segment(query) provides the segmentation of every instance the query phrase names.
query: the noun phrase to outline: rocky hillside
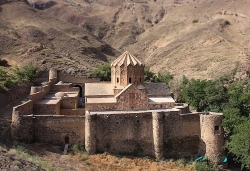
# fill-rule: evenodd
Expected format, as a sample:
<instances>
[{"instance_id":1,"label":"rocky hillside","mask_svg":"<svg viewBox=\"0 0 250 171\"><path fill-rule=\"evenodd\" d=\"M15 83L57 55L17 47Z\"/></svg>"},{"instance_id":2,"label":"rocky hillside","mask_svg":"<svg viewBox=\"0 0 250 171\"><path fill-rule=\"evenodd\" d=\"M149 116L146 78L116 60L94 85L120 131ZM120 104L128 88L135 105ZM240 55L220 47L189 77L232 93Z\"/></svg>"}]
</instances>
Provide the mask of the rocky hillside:
<instances>
[{"instance_id":1,"label":"rocky hillside","mask_svg":"<svg viewBox=\"0 0 250 171\"><path fill-rule=\"evenodd\" d=\"M14 1L7 3L2 3L0 7L0 59L6 60L10 66L23 65L31 62L39 65L40 69L47 69L45 68L55 67L63 69L67 69L72 68L80 71L84 74L88 74L91 68L96 65L114 59L119 53L113 48L103 41L90 34L87 30L79 26L73 25L67 22L62 21L54 17L47 12L35 9L26 1Z\"/></svg>"},{"instance_id":2,"label":"rocky hillside","mask_svg":"<svg viewBox=\"0 0 250 171\"><path fill-rule=\"evenodd\" d=\"M250 4L248 0L225 0L213 1L199 0L193 1L185 0L64 0L29 0L30 5L19 1L1 5L0 26L0 58L6 59L13 65L18 64L22 61L27 62L33 61L41 64L43 68L56 67L67 69L72 68L87 72L95 65L104 62L110 62L122 52L128 50L150 66L154 72L160 72L169 71L178 77L184 75L195 78L203 78L212 79L230 72L236 67L238 67L237 77L247 77L245 73L249 68L249 52L248 48L250 41L249 34L250 30L249 23L250 12L247 8Z\"/></svg>"}]
</instances>

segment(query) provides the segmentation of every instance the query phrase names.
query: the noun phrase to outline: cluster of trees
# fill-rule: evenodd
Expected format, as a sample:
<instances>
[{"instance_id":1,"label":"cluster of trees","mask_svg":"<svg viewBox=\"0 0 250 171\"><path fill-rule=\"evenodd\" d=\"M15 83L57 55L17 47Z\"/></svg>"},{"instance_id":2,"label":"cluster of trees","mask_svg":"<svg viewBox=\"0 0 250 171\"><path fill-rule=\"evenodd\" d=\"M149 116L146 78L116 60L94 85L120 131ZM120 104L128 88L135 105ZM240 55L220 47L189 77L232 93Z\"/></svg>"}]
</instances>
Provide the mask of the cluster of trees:
<instances>
[{"instance_id":1,"label":"cluster of trees","mask_svg":"<svg viewBox=\"0 0 250 171\"><path fill-rule=\"evenodd\" d=\"M28 81L32 81L36 78L37 70L38 72L38 67L32 64L31 64L24 66L20 68L19 67L15 67L12 71L8 72L5 70L1 68L0 69L0 91L3 92L4 92L15 85L19 83Z\"/></svg>"},{"instance_id":2,"label":"cluster of trees","mask_svg":"<svg viewBox=\"0 0 250 171\"><path fill-rule=\"evenodd\" d=\"M200 111L204 111L223 112L224 116L223 125L227 139L225 146L231 154L235 156L236 160L242 163L242 167L250 167L250 134L249 130L250 126L250 83L247 81L234 81L233 77L234 71L233 74L225 76L215 80L210 80L188 79L184 76L182 84L180 88L181 94L180 101L189 103L195 110Z\"/></svg>"}]
</instances>

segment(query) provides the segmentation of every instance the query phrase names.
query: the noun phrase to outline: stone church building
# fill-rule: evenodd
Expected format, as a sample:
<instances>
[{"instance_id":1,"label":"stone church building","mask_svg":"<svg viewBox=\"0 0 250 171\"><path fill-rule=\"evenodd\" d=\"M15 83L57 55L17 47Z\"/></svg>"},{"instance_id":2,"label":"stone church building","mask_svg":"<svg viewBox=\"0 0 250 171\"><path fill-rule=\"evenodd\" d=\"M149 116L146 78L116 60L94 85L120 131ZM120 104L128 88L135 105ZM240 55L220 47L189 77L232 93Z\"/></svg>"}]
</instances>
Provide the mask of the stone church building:
<instances>
[{"instance_id":1,"label":"stone church building","mask_svg":"<svg viewBox=\"0 0 250 171\"><path fill-rule=\"evenodd\" d=\"M124 52L121 56L111 63L111 82L100 82L97 78L80 77L64 74L52 68L49 73L43 77L39 78L40 86L31 86L30 96L29 100L13 108L12 119L12 135L16 140L28 143L38 142L62 145L68 144L71 145L76 144L84 146L87 151L91 154L107 151L114 154L148 156L155 156L156 158L169 157L191 157L206 156L215 163L221 163L224 156L224 134L222 125L223 114L207 112L191 113L190 112L187 104L176 104L169 89L165 83L156 83L144 82L144 64L128 52Z\"/></svg>"},{"instance_id":2,"label":"stone church building","mask_svg":"<svg viewBox=\"0 0 250 171\"><path fill-rule=\"evenodd\" d=\"M141 62L134 56L127 51L121 55L121 56L111 63L111 83L85 83L85 105L87 111L97 111L120 110L144 110L164 108L172 108L175 106L175 102L171 96L169 89L165 83L144 83L144 64Z\"/></svg>"}]
</instances>

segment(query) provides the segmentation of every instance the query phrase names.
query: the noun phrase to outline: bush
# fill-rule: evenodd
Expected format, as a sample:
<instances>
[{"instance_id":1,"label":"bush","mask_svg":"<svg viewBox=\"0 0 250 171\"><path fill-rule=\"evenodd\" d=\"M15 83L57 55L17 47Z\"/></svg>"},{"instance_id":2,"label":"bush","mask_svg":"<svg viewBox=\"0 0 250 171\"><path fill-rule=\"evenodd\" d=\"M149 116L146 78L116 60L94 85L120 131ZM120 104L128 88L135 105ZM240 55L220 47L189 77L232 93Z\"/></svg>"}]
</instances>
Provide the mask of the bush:
<instances>
[{"instance_id":1,"label":"bush","mask_svg":"<svg viewBox=\"0 0 250 171\"><path fill-rule=\"evenodd\" d=\"M193 20L192 23L198 23L200 21L198 20Z\"/></svg>"},{"instance_id":2,"label":"bush","mask_svg":"<svg viewBox=\"0 0 250 171\"><path fill-rule=\"evenodd\" d=\"M196 171L219 171L217 167L209 161L207 162L194 162L194 164L193 164L195 168Z\"/></svg>"},{"instance_id":3,"label":"bush","mask_svg":"<svg viewBox=\"0 0 250 171\"><path fill-rule=\"evenodd\" d=\"M92 72L92 75L95 77L100 78L101 81L111 81L111 69L109 64L107 63L103 65L100 65L94 68Z\"/></svg>"},{"instance_id":4,"label":"bush","mask_svg":"<svg viewBox=\"0 0 250 171\"><path fill-rule=\"evenodd\" d=\"M38 70L38 67L32 64L30 64L21 68L16 67L14 70L14 72L16 76L19 81L32 81L36 78L36 74Z\"/></svg>"},{"instance_id":5,"label":"bush","mask_svg":"<svg viewBox=\"0 0 250 171\"><path fill-rule=\"evenodd\" d=\"M75 145L72 145L69 149L69 153L70 153L74 155L80 153L86 153L86 151L84 147L85 146L79 145L73 144Z\"/></svg>"}]
</instances>

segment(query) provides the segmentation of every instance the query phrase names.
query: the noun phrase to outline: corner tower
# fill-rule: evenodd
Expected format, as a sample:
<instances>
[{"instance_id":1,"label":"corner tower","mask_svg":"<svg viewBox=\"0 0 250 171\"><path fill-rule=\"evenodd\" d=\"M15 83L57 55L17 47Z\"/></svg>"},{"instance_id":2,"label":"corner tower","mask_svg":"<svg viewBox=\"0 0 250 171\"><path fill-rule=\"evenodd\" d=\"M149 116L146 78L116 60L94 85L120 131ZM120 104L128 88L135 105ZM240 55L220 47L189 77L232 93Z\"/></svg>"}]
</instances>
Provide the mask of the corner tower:
<instances>
[{"instance_id":1,"label":"corner tower","mask_svg":"<svg viewBox=\"0 0 250 171\"><path fill-rule=\"evenodd\" d=\"M114 61L111 64L111 82L113 85L117 85L126 86L130 84L134 84L136 85L143 84L144 80L144 67L145 65L141 62L134 56L127 51L126 51L119 57Z\"/></svg>"}]
</instances>

